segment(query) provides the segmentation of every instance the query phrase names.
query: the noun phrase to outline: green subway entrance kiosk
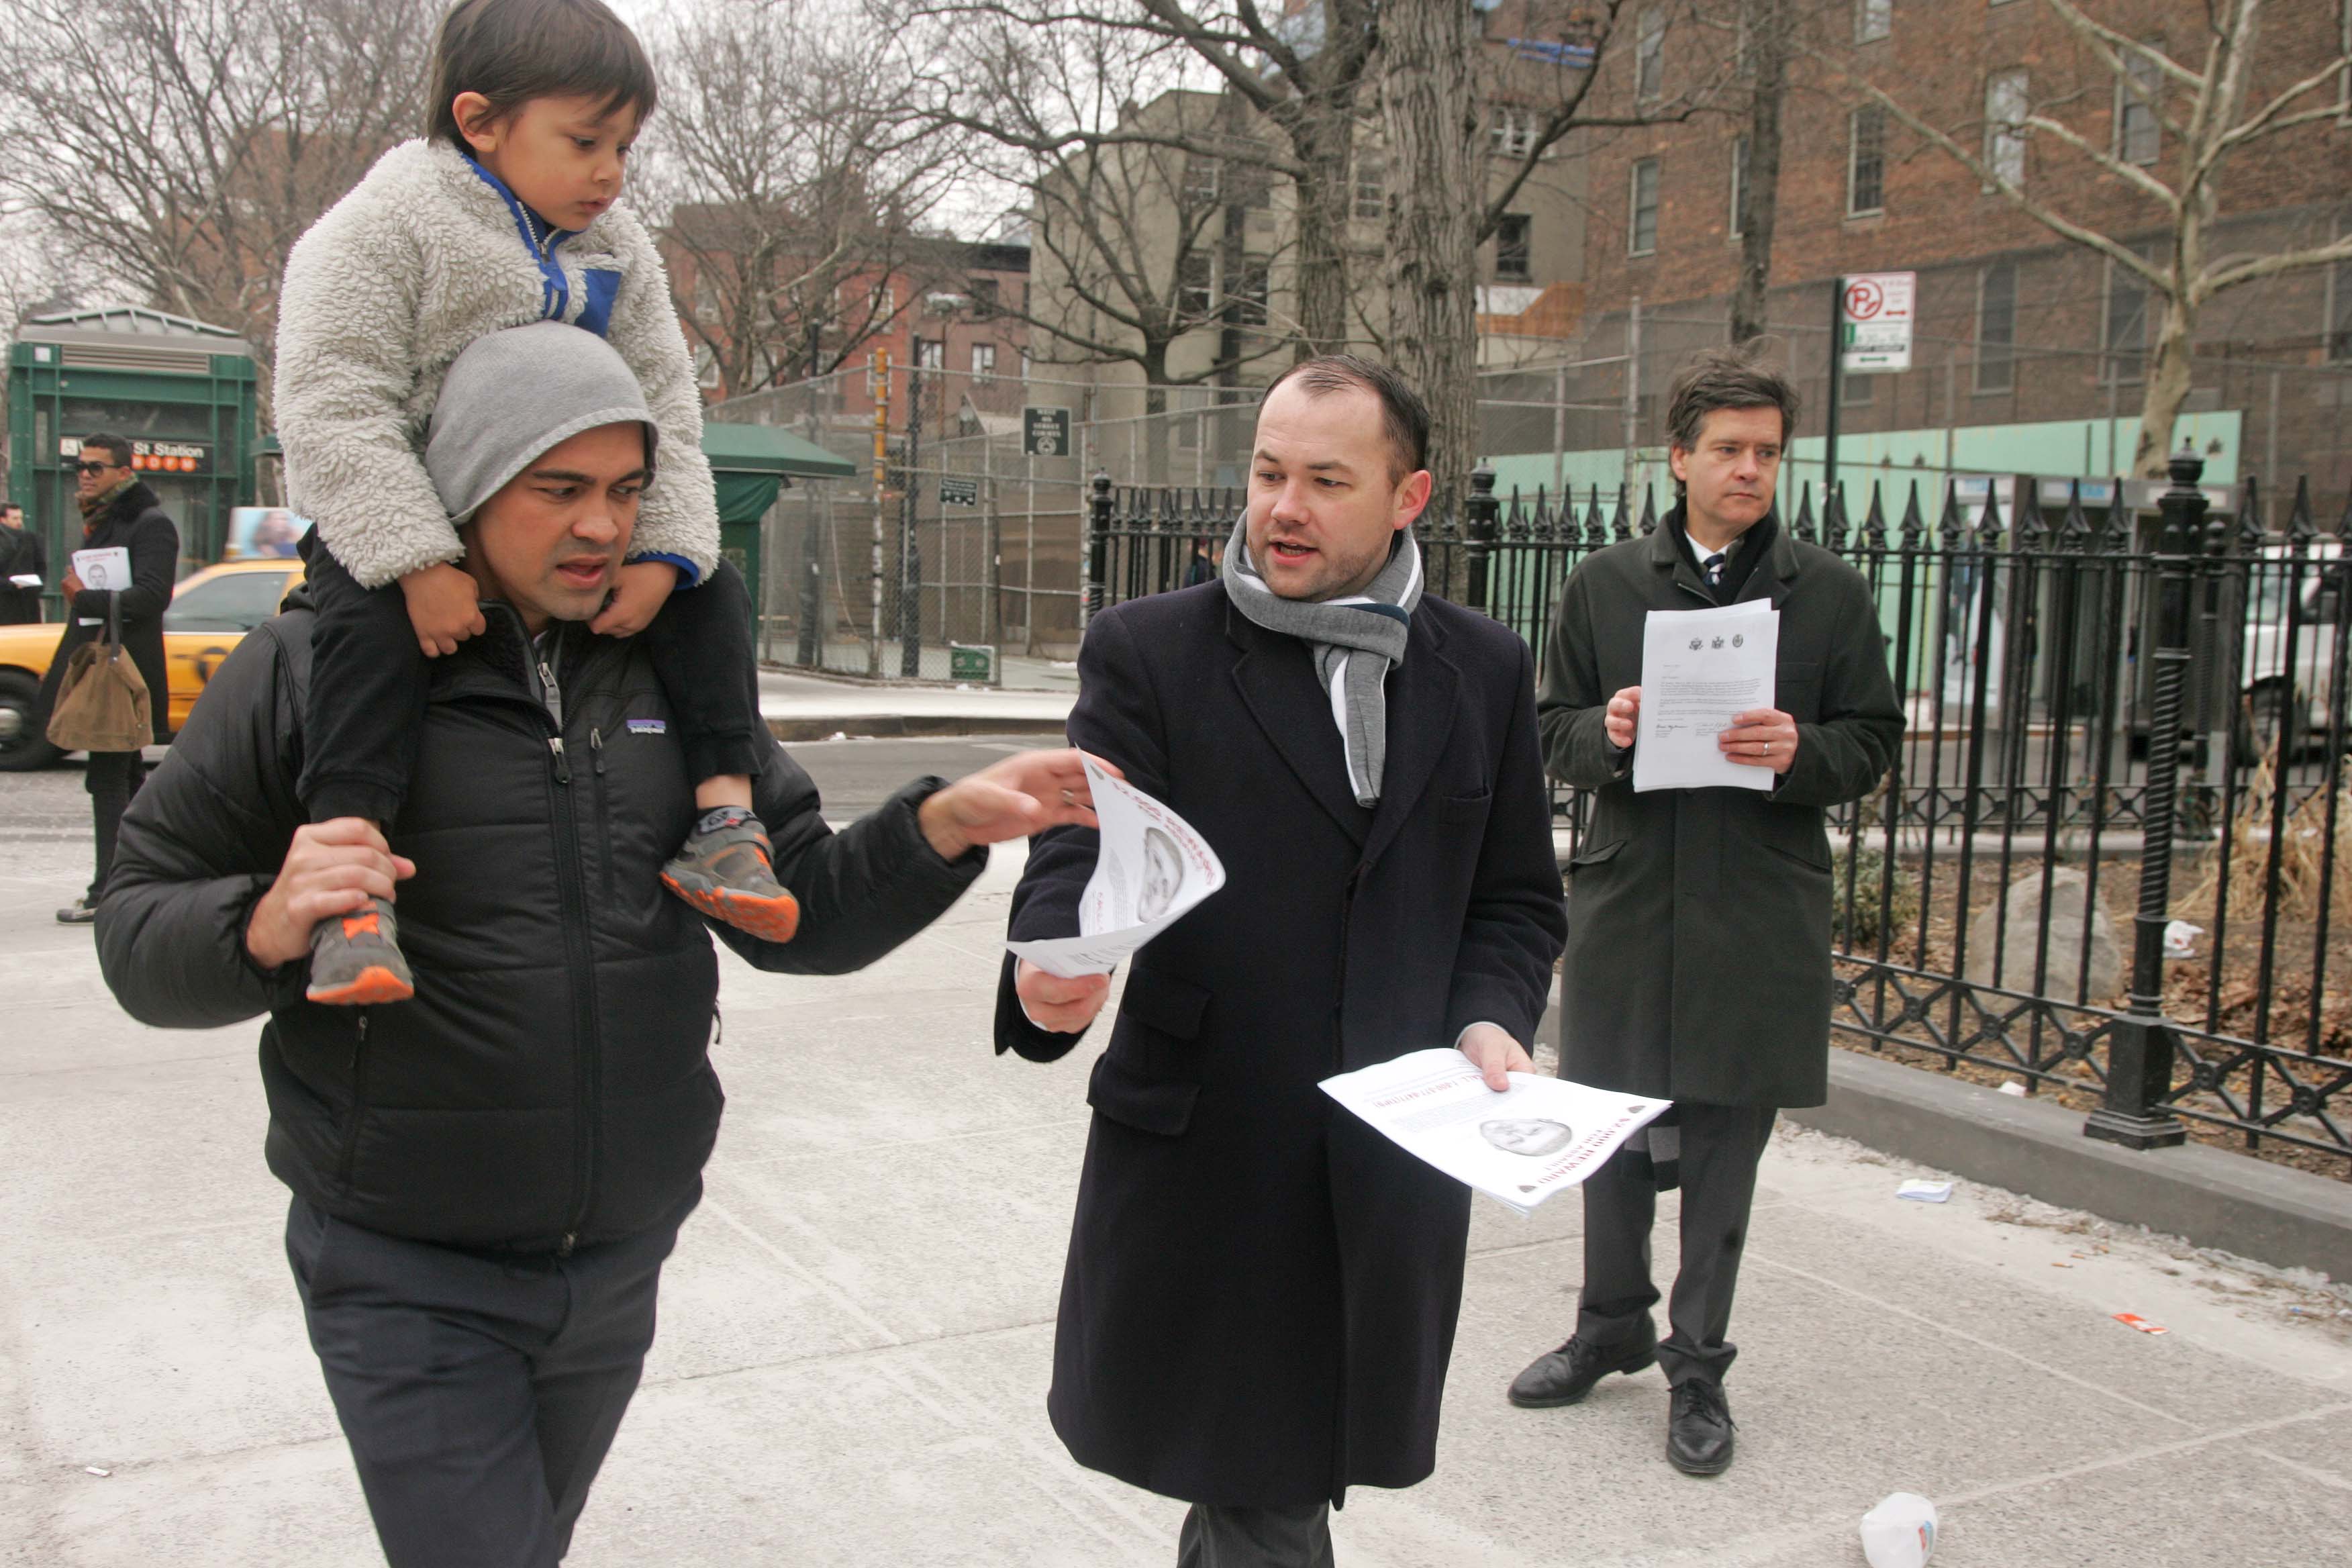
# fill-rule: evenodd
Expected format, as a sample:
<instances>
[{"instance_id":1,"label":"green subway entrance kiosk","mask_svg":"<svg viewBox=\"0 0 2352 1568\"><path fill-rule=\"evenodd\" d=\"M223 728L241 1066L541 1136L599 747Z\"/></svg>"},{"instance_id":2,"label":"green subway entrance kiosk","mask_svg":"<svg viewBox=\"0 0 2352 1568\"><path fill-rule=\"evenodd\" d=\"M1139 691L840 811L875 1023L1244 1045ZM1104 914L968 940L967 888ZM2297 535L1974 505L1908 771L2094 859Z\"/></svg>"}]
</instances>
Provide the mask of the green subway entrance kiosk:
<instances>
[{"instance_id":1,"label":"green subway entrance kiosk","mask_svg":"<svg viewBox=\"0 0 2352 1568\"><path fill-rule=\"evenodd\" d=\"M8 500L25 508L26 523L45 539L50 562L61 562L80 535L73 471L82 436L102 431L122 436L133 444L132 466L180 525L184 566L218 559L230 510L253 495L258 375L249 346L230 330L141 306L117 305L35 316L19 328L8 348Z\"/></svg>"}]
</instances>

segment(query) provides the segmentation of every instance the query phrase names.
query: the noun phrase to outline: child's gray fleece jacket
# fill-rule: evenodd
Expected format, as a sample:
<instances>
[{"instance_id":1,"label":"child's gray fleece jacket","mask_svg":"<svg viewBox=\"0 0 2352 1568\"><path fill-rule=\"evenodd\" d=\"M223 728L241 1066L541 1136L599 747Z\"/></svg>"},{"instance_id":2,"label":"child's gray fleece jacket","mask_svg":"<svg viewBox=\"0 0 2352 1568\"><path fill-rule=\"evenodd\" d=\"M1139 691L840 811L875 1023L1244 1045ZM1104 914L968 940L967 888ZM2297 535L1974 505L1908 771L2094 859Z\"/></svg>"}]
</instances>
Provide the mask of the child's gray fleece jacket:
<instances>
[{"instance_id":1,"label":"child's gray fleece jacket","mask_svg":"<svg viewBox=\"0 0 2352 1568\"><path fill-rule=\"evenodd\" d=\"M393 149L300 238L290 254L279 303L274 415L286 458L289 504L314 521L323 541L355 580L370 588L462 554L454 521L439 500L420 454L446 370L466 346L490 332L551 317L601 332L637 377L659 432L656 478L643 500L630 558L662 557L681 567L681 587L714 569L719 536L713 477L701 447L702 403L662 261L643 223L617 203L579 233L551 232L487 173L446 142L415 140Z\"/></svg>"}]
</instances>

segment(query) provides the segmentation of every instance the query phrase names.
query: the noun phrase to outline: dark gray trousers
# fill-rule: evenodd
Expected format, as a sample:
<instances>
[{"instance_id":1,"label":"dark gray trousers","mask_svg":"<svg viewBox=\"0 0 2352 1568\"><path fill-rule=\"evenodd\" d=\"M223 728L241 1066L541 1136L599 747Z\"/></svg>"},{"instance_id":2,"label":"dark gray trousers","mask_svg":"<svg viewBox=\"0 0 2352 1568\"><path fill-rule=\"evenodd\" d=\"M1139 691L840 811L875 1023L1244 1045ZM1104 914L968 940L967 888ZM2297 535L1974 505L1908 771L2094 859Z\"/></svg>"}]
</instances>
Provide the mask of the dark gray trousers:
<instances>
[{"instance_id":1,"label":"dark gray trousers","mask_svg":"<svg viewBox=\"0 0 2352 1568\"><path fill-rule=\"evenodd\" d=\"M287 1248L314 1345L387 1560L395 1568L551 1568L562 1559L591 1487L636 1386L654 1332L657 1278L677 1234L674 1223L625 1241L578 1249L572 1256L499 1258L389 1237L331 1218L296 1197L289 1212Z\"/></svg>"},{"instance_id":2,"label":"dark gray trousers","mask_svg":"<svg viewBox=\"0 0 2352 1568\"><path fill-rule=\"evenodd\" d=\"M1234 1507L1193 1503L1180 1533L1178 1568L1333 1568L1328 1502L1319 1502L1295 1508Z\"/></svg>"},{"instance_id":3,"label":"dark gray trousers","mask_svg":"<svg viewBox=\"0 0 2352 1568\"><path fill-rule=\"evenodd\" d=\"M121 818L144 780L147 772L141 752L95 752L89 754L85 773L85 786L93 802L94 857L93 876L86 894L86 902L94 907L100 900L114 860Z\"/></svg>"},{"instance_id":4,"label":"dark gray trousers","mask_svg":"<svg viewBox=\"0 0 2352 1568\"><path fill-rule=\"evenodd\" d=\"M1680 1260L1669 1307L1670 1332L1658 1347L1658 1360L1671 1385L1699 1379L1719 1384L1738 1351L1726 1338L1760 1160L1778 1113L1774 1109L1680 1102ZM1576 1333L1590 1343L1612 1344L1641 1335L1661 1294L1651 1279L1652 1237L1657 1194L1653 1177L1622 1152L1582 1184L1585 1218L1584 1272Z\"/></svg>"}]
</instances>

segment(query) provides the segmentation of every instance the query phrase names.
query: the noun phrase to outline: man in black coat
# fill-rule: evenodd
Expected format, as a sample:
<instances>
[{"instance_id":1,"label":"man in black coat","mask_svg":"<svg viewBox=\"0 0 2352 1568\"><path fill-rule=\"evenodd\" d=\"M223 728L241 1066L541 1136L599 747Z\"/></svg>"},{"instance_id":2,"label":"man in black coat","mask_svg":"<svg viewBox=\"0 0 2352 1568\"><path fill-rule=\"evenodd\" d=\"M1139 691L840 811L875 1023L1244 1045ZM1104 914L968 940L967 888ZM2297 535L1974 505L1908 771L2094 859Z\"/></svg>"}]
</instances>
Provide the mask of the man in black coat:
<instances>
[{"instance_id":1,"label":"man in black coat","mask_svg":"<svg viewBox=\"0 0 2352 1568\"><path fill-rule=\"evenodd\" d=\"M68 566L59 584L67 608L66 625L42 685L37 712L45 727L72 650L106 634L110 610L124 646L148 689L155 742L170 740L168 688L162 618L173 595L180 544L178 531L153 491L136 478L131 443L119 436L101 434L82 437L78 463L78 499L84 523L79 550L127 549L131 580L129 587L90 587ZM110 873L123 811L144 780L145 768L140 751L90 753L84 777L92 800L95 838L94 874L85 896L56 912L59 923L89 924Z\"/></svg>"},{"instance_id":2,"label":"man in black coat","mask_svg":"<svg viewBox=\"0 0 2352 1568\"><path fill-rule=\"evenodd\" d=\"M26 528L23 508L13 503L0 503L0 625L37 624L42 620L41 595L47 580L45 543L39 535ZM20 576L40 579L36 585L19 585L13 580Z\"/></svg>"},{"instance_id":3,"label":"man in black coat","mask_svg":"<svg viewBox=\"0 0 2352 1568\"><path fill-rule=\"evenodd\" d=\"M1510 1387L1512 1402L1531 1407L1574 1404L1605 1375L1663 1363L1671 1387L1667 1457L1686 1474L1716 1475L1731 1463L1734 1436L1721 1381L1736 1350L1725 1338L1757 1171L1778 1110L1823 1101L1831 1003L1832 861L1823 809L1867 795L1886 771L1903 729L1871 588L1849 564L1783 531L1770 503L1798 405L1787 381L1740 353L1702 355L1677 378L1668 415L1670 467L1685 497L1652 534L1597 552L1569 578L1554 625L1538 705L1547 763L1555 778L1595 794L1591 822L1570 867L1570 941L1562 981L1562 1075L1581 1083L1675 1100L1672 1127L1657 1127L1585 1182L1584 1277L1574 1336L1531 1364ZM1717 742L1732 761L1769 772L1770 787L1633 791L1632 776L1646 616L1765 599L1780 612L1774 707L1739 714ZM1656 1191L1677 1174L1683 1190L1680 1262L1663 1343L1651 1319L1650 1238Z\"/></svg>"},{"instance_id":4,"label":"man in black coat","mask_svg":"<svg viewBox=\"0 0 2352 1568\"><path fill-rule=\"evenodd\" d=\"M530 386L495 388L504 400L534 398L541 437L522 436L510 478L461 530L488 628L436 663L418 767L389 839L362 821L309 823L297 791L315 616L305 602L256 630L221 665L190 724L124 821L120 860L97 922L103 973L129 1013L157 1026L215 1027L268 1012L259 1055L270 1112L266 1157L293 1194L285 1240L309 1328L388 1560L420 1568L548 1568L561 1558L651 1345L658 1272L699 1192L724 1100L709 1060L719 974L706 923L659 880L693 795L669 701L639 640L589 636L628 546L654 429L634 376L608 344L581 331L572 346L602 365L604 390L581 405ZM1011 759L953 785L922 779L839 834L827 827L810 778L770 741L754 788L779 874L804 911L789 946L713 927L736 952L767 971L839 973L872 963L943 912L985 865L984 844L1087 816L1082 765L1067 750ZM397 1006L319 1006L305 998L310 929L322 919L368 921L412 872L397 907L412 963L434 982ZM478 417L452 371L434 426ZM550 349L535 362L551 387L583 383Z\"/></svg>"},{"instance_id":5,"label":"man in black coat","mask_svg":"<svg viewBox=\"0 0 2352 1568\"><path fill-rule=\"evenodd\" d=\"M1049 1415L1074 1458L1131 1484L1190 1501L1179 1561L1195 1568L1328 1563L1328 1511L1350 1485L1410 1486L1429 1475L1463 1282L1468 1190L1406 1154L1320 1092L1319 1080L1423 1047L1458 1045L1498 1089L1522 1069L1564 931L1525 642L1494 621L1421 594L1420 556L1408 529L1428 496L1425 409L1391 371L1338 355L1294 367L1268 391L1258 418L1248 505L1216 581L1113 607L1087 627L1069 738L1181 815L1223 859L1223 889L1138 952L1087 1097L1094 1110L1061 1300ZM1049 1060L1070 1049L1107 1000L1108 977L1065 980L1008 959L998 994L997 1048ZM1041 837L1013 900L1014 939L1072 935L1097 847L1091 829Z\"/></svg>"}]
</instances>

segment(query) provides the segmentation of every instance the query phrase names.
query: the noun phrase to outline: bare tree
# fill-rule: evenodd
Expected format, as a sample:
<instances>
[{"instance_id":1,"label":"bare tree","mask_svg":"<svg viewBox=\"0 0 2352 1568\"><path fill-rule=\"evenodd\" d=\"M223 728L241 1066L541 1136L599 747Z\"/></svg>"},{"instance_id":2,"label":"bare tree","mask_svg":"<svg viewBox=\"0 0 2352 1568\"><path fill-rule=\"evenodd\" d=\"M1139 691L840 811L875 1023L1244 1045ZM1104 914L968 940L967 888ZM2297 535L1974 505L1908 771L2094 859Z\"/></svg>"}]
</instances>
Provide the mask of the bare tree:
<instances>
[{"instance_id":1,"label":"bare tree","mask_svg":"<svg viewBox=\"0 0 2352 1568\"><path fill-rule=\"evenodd\" d=\"M1189 89L1181 47L1133 30L1073 27L1041 34L992 16L966 19L951 65L962 84L956 122L980 133L979 172L1018 190L1029 216L1033 274L1026 301L1001 303L999 312L1029 325L1034 357L1055 362L1133 365L1143 382L1148 477L1165 477L1169 387L1234 380L1242 367L1288 349L1297 331L1269 298L1274 251L1245 247L1251 214L1267 209L1276 194L1264 158L1266 131L1249 106L1227 91Z\"/></svg>"},{"instance_id":2,"label":"bare tree","mask_svg":"<svg viewBox=\"0 0 2352 1568\"><path fill-rule=\"evenodd\" d=\"M661 109L648 129L652 153L633 199L659 223L672 265L675 305L725 395L741 395L796 376L824 375L853 359L923 291L940 247L920 235L956 178L956 159L910 112L908 64L887 42L880 45L847 14L789 5L733 5L687 12L655 45L665 86Z\"/></svg>"},{"instance_id":3,"label":"bare tree","mask_svg":"<svg viewBox=\"0 0 2352 1568\"><path fill-rule=\"evenodd\" d=\"M1735 344L1748 342L1768 331L1771 257L1776 226L1781 147L1780 116L1785 100L1794 20L1792 0L1740 0L1735 68L1748 88L1747 127L1734 163L1738 188L1734 216L1741 244L1739 277L1730 309L1729 335Z\"/></svg>"},{"instance_id":4,"label":"bare tree","mask_svg":"<svg viewBox=\"0 0 2352 1568\"><path fill-rule=\"evenodd\" d=\"M164 310L238 330L267 368L272 356L278 283L292 242L385 151L418 128L436 0L15 0L0 13L0 134L15 153L0 163L0 210L33 216L87 267Z\"/></svg>"},{"instance_id":5,"label":"bare tree","mask_svg":"<svg viewBox=\"0 0 2352 1568\"><path fill-rule=\"evenodd\" d=\"M2111 267L2141 281L2162 311L2146 378L2133 472L2142 478L2163 478L2170 436L2189 388L2192 344L2200 311L2217 295L2262 279L2352 259L2352 234L2326 243L2234 258L2209 254L2230 159L2243 149L2342 115L2337 88L2352 60L2331 49L2295 63L2300 77L2263 98L2249 79L2269 0L2210 0L2204 25L2177 48L2128 37L2066 0L2042 0L2119 90L2118 101L2142 106L2174 151L2169 168L2134 162L2126 147L2088 137L2062 118L2062 101L1989 103L1974 144L1930 121L1882 83L1864 83L1865 90L1897 120L2053 233L2105 258ZM2166 218L2169 243L2154 258L2029 193L2024 184L2025 149L2033 140L2057 143L2153 205Z\"/></svg>"},{"instance_id":6,"label":"bare tree","mask_svg":"<svg viewBox=\"0 0 2352 1568\"><path fill-rule=\"evenodd\" d=\"M919 15L943 27L945 39L985 18L1045 37L1072 27L1125 34L1181 49L1206 80L1245 104L1273 133L1245 154L1291 187L1298 353L1329 352L1349 341L1350 266L1347 237L1352 146L1367 74L1379 40L1379 0L1307 0L1297 11L1269 16L1251 0L917 0ZM1226 142L1181 132L1075 125L1055 126L1053 144L1035 151L1068 154L1127 145L1155 145L1234 162L1243 154ZM987 131L992 123L969 85L944 70L934 74L938 121Z\"/></svg>"},{"instance_id":7,"label":"bare tree","mask_svg":"<svg viewBox=\"0 0 2352 1568\"><path fill-rule=\"evenodd\" d=\"M1484 14L1466 0L1383 0L1378 68L1392 186L1387 261L1390 359L1420 388L1432 411L1433 516L1454 513L1477 456L1477 247L1492 237L1547 155L1577 132L1678 122L1717 103L1729 73L1720 63L1694 52L1669 88L1636 80L1635 46L1621 25L1630 0L1608 0L1580 10L1551 37L1499 43L1486 37ZM1645 25L1703 8L1654 4L1643 9ZM1488 115L1504 110L1516 121L1497 136ZM1622 90L1593 96L1613 72Z\"/></svg>"}]
</instances>

